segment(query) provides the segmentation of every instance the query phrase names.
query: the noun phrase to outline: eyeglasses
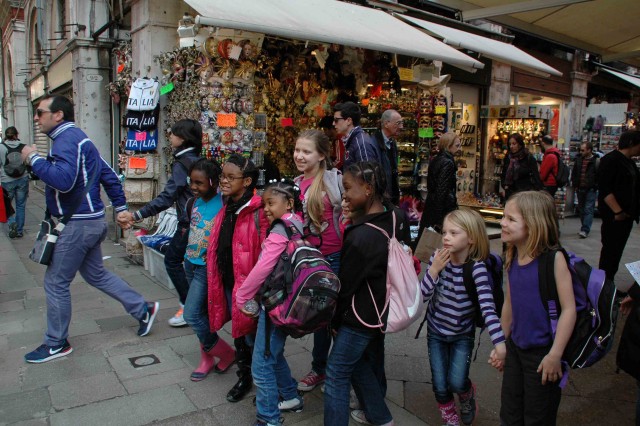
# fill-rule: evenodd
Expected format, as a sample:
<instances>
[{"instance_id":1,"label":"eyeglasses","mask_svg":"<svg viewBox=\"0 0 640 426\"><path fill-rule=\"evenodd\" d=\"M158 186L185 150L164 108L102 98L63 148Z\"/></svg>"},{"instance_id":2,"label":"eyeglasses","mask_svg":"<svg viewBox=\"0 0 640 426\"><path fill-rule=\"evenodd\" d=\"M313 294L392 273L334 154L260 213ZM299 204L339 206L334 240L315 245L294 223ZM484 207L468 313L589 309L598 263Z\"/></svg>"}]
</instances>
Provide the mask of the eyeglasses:
<instances>
[{"instance_id":1,"label":"eyeglasses","mask_svg":"<svg viewBox=\"0 0 640 426\"><path fill-rule=\"evenodd\" d=\"M242 176L230 176L222 174L220 177L220 182L225 181L231 183L236 180L245 178Z\"/></svg>"},{"instance_id":2,"label":"eyeglasses","mask_svg":"<svg viewBox=\"0 0 640 426\"><path fill-rule=\"evenodd\" d=\"M49 113L53 113L54 112L50 110L36 109L36 115L39 117L41 117L44 113L49 112Z\"/></svg>"},{"instance_id":3,"label":"eyeglasses","mask_svg":"<svg viewBox=\"0 0 640 426\"><path fill-rule=\"evenodd\" d=\"M341 117L334 117L333 119L333 123L335 123L341 120L345 120L345 118Z\"/></svg>"}]
</instances>

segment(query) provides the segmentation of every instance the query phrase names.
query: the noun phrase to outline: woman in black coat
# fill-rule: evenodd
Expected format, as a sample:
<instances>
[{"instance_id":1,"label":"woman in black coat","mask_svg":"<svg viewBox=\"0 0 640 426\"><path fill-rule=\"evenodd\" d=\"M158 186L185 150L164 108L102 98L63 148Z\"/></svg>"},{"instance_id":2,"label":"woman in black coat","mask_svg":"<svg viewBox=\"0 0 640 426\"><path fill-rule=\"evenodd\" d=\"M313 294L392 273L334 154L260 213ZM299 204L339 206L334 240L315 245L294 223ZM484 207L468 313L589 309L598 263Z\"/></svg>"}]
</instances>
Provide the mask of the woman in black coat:
<instances>
[{"instance_id":1,"label":"woman in black coat","mask_svg":"<svg viewBox=\"0 0 640 426\"><path fill-rule=\"evenodd\" d=\"M514 133L509 138L509 153L502 162L504 163L501 179L501 183L505 193L505 200L507 200L514 194L518 192L532 190L541 190L543 187L540 177L537 162L525 147L524 140L520 134Z\"/></svg>"},{"instance_id":2,"label":"woman in black coat","mask_svg":"<svg viewBox=\"0 0 640 426\"><path fill-rule=\"evenodd\" d=\"M439 231L442 226L444 217L450 212L458 208L456 193L456 179L457 167L455 162L454 155L460 148L461 144L459 137L454 132L448 132L440 137L438 144L439 153L430 161L428 170L427 183L427 196L424 209L420 223L419 235L422 235L423 228L432 227Z\"/></svg>"}]
</instances>

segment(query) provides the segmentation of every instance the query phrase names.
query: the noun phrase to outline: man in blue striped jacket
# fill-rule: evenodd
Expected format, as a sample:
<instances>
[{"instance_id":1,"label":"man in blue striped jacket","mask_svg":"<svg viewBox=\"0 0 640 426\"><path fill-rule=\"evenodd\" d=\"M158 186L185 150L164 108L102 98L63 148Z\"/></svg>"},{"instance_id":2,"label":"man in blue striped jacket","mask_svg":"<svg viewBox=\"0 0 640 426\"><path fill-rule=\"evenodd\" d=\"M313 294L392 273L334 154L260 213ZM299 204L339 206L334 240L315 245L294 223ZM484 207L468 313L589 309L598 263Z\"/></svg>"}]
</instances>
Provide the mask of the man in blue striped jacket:
<instances>
[{"instance_id":1,"label":"man in blue striped jacket","mask_svg":"<svg viewBox=\"0 0 640 426\"><path fill-rule=\"evenodd\" d=\"M46 206L52 216L59 219L68 213L73 215L57 240L51 261L45 273L44 286L47 302L47 327L43 344L24 356L28 363L41 363L70 354L73 350L67 339L71 313L71 302L69 286L78 271L86 282L122 303L126 311L139 321L138 336L148 335L159 308L159 302L149 303L126 282L116 275L104 268L101 249L101 244L107 234L104 206L100 196L100 186L102 185L117 212L126 211L126 201L121 184L115 172L100 155L99 151L83 131L75 126L73 104L65 97L56 96L43 99L37 109L33 119L52 140L51 150L46 158L39 155L34 146L25 146L22 151L22 157L45 184Z\"/></svg>"}]
</instances>

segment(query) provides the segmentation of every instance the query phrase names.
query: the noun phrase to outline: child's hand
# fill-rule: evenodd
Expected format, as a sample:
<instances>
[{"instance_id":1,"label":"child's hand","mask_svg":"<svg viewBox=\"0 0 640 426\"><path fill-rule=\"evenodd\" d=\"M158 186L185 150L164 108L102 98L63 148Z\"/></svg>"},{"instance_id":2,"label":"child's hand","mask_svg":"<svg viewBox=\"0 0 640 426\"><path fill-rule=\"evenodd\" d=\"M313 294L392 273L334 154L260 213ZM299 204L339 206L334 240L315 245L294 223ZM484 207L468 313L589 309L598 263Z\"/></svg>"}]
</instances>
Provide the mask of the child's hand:
<instances>
[{"instance_id":1,"label":"child's hand","mask_svg":"<svg viewBox=\"0 0 640 426\"><path fill-rule=\"evenodd\" d=\"M429 267L430 272L433 271L432 277L437 276L444 268L450 260L450 253L448 249L437 249L430 268Z\"/></svg>"},{"instance_id":2,"label":"child's hand","mask_svg":"<svg viewBox=\"0 0 640 426\"><path fill-rule=\"evenodd\" d=\"M502 373L504 367L504 363L506 356L506 347L505 343L499 343L491 352L488 362L491 366L495 368Z\"/></svg>"},{"instance_id":3,"label":"child's hand","mask_svg":"<svg viewBox=\"0 0 640 426\"><path fill-rule=\"evenodd\" d=\"M555 382L561 379L563 374L561 365L561 361L560 357L549 354L544 357L537 370L538 373L542 373L542 379L541 384L544 385L548 382Z\"/></svg>"},{"instance_id":4,"label":"child's hand","mask_svg":"<svg viewBox=\"0 0 640 426\"><path fill-rule=\"evenodd\" d=\"M633 307L634 303L633 299L629 296L626 296L622 301L620 307L620 312L624 315L626 315L630 313Z\"/></svg>"},{"instance_id":5,"label":"child's hand","mask_svg":"<svg viewBox=\"0 0 640 426\"><path fill-rule=\"evenodd\" d=\"M252 313L244 309L244 307L238 306L239 309L241 313L242 313L248 317L252 318L256 317Z\"/></svg>"}]
</instances>

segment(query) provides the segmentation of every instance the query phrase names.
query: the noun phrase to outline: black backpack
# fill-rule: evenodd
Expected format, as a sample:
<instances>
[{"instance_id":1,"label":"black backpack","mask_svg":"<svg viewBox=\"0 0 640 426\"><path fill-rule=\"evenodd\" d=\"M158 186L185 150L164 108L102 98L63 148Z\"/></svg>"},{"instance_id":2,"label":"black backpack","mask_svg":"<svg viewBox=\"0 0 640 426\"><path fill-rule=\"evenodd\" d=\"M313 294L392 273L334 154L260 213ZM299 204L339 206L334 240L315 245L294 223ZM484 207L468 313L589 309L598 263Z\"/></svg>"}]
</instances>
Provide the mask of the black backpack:
<instances>
[{"instance_id":1,"label":"black backpack","mask_svg":"<svg viewBox=\"0 0 640 426\"><path fill-rule=\"evenodd\" d=\"M609 352L613 344L619 308L616 298L617 291L613 282L607 278L604 271L592 267L583 259L570 252L561 249L570 271L577 312L576 322L571 336L564 351L562 359L568 363L571 368L586 368L597 362ZM553 336L555 337L557 322L561 312L555 279L554 269L556 250L551 250L540 254L539 259L539 283L541 299L548 313Z\"/></svg>"},{"instance_id":2,"label":"black backpack","mask_svg":"<svg viewBox=\"0 0 640 426\"><path fill-rule=\"evenodd\" d=\"M504 302L503 277L503 260L497 253L491 253L485 261L490 283L497 316L501 318L502 309ZM473 278L473 261L469 261L463 265L463 281L467 292L475 308L474 321L475 325L479 328L485 328L484 319L480 307L478 298L477 287Z\"/></svg>"},{"instance_id":3,"label":"black backpack","mask_svg":"<svg viewBox=\"0 0 640 426\"><path fill-rule=\"evenodd\" d=\"M564 162L561 156L556 152L552 152L557 156L558 162L558 168L557 173L555 177L557 185L557 187L563 187L569 184L570 176L570 170L568 166Z\"/></svg>"},{"instance_id":4,"label":"black backpack","mask_svg":"<svg viewBox=\"0 0 640 426\"><path fill-rule=\"evenodd\" d=\"M6 147L7 151L5 162L3 166L6 175L13 178L18 178L22 176L26 172L27 168L21 157L21 152L25 145L26 144L20 144L14 148L9 147L5 142L1 143Z\"/></svg>"}]
</instances>

